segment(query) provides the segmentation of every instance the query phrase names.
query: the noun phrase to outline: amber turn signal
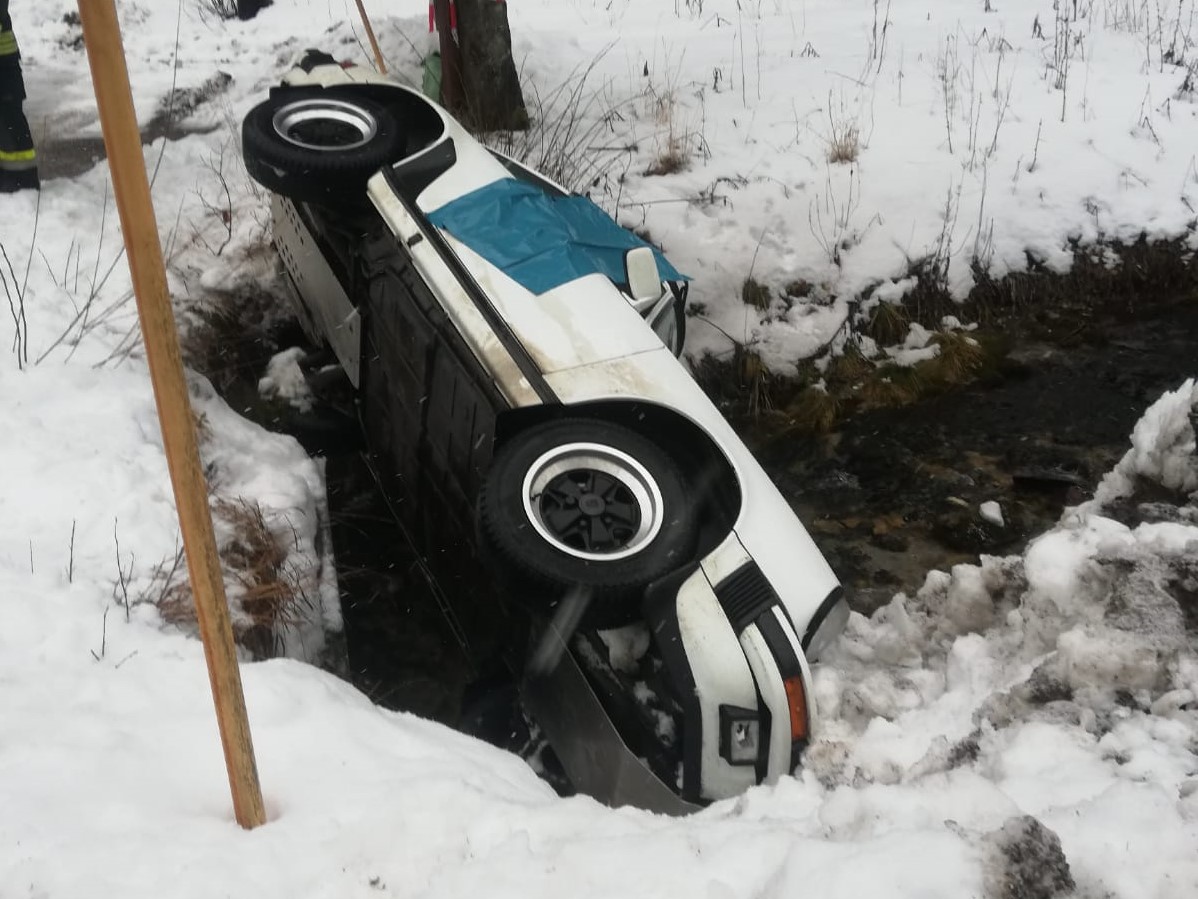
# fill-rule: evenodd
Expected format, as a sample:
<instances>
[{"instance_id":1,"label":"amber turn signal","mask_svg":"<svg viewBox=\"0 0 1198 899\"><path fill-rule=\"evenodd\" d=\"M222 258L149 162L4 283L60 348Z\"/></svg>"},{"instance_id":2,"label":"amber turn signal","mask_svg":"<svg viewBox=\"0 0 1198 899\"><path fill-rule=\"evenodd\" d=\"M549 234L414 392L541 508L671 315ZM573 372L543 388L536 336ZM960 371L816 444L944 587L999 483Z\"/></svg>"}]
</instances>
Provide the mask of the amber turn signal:
<instances>
[{"instance_id":1,"label":"amber turn signal","mask_svg":"<svg viewBox=\"0 0 1198 899\"><path fill-rule=\"evenodd\" d=\"M791 742L805 741L808 737L809 727L806 698L801 676L795 676L785 678L784 683L790 714Z\"/></svg>"}]
</instances>

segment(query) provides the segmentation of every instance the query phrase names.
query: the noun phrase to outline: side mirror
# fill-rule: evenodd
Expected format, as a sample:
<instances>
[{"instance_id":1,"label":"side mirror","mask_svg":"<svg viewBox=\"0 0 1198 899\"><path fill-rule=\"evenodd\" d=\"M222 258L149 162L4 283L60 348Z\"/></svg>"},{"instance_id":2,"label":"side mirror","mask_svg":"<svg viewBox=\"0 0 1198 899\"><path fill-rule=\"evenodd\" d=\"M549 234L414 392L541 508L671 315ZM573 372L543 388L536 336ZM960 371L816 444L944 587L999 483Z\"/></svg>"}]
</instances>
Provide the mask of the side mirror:
<instances>
[{"instance_id":1,"label":"side mirror","mask_svg":"<svg viewBox=\"0 0 1198 899\"><path fill-rule=\"evenodd\" d=\"M653 250L648 247L638 247L628 251L625 255L625 267L630 293L634 301L654 300L660 297L663 291L661 278Z\"/></svg>"}]
</instances>

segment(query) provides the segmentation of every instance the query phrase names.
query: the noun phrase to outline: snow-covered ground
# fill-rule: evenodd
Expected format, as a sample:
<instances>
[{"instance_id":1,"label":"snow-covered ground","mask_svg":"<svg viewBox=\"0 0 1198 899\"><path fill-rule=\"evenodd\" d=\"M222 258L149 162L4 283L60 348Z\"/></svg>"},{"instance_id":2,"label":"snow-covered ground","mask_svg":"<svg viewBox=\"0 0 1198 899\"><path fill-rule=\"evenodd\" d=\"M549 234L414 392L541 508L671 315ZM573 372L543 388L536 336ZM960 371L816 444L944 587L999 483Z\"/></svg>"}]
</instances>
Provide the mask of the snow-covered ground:
<instances>
[{"instance_id":1,"label":"snow-covered ground","mask_svg":"<svg viewBox=\"0 0 1198 899\"><path fill-rule=\"evenodd\" d=\"M1198 894L1198 473L1192 417L1198 398L1191 376L1145 414L1126 457L1090 504L1071 510L1023 555L932 574L916 596L897 598L868 621L858 616L816 675L821 731L799 775L681 821L556 797L519 760L427 721L378 709L337 678L297 661L275 660L242 668L270 824L248 835L233 824L199 643L163 619L159 571L176 557L176 523L104 166L0 201L7 293L26 315L2 321L0 334L28 352L0 352L0 409L9 425L0 447L0 898L21 896L590 896L1041 897L1072 884L1083 899L1188 899ZM975 253L1000 272L1032 256L1063 266L1069 237L1185 236L1198 192L1196 105L1177 60L1193 61L1193 4L1080 4L1067 41L1054 45L1054 11L1047 2L937 3L891 11L887 4L519 1L510 8L518 58L541 97L583 67L613 128L586 142L608 174L594 185L595 198L664 245L717 325L782 364L831 338L857 293L904 275L909 261L940 252L959 291ZM300 51L313 45L364 61L351 4L279 0L253 23L218 22L195 1L119 3L140 117L148 121L172 87L196 88L220 69L233 79L192 121L215 129L146 149L179 309L214 291L254 293L273 277L264 244L265 204L236 161L235 124ZM319 601L320 469L292 442L243 422L198 379L194 388L217 498L258 504L267 527L294 542L290 573L317 611L288 647L311 658L336 614ZM35 133L57 139L98 133L88 71L65 0L14 5ZM426 10L367 0L388 59L401 75L417 79ZM818 299L762 318L738 299L748 273L770 286L809 281ZM1143 509L1144 524L1118 524L1140 477L1160 483L1176 502ZM830 139L857 128L855 163L828 162ZM644 175L673 146L688 163L674 175ZM693 327L694 349L723 348L718 330Z\"/></svg>"}]
</instances>

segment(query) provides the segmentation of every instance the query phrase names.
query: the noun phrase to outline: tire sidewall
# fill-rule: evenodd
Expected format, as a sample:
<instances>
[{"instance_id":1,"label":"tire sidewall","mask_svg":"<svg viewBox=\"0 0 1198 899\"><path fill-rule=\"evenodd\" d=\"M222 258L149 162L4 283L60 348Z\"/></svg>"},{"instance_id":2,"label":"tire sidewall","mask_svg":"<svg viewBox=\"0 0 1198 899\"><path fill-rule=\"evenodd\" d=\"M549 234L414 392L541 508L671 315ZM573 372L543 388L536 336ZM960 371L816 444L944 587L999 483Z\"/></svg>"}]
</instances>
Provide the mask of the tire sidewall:
<instances>
[{"instance_id":1,"label":"tire sidewall","mask_svg":"<svg viewBox=\"0 0 1198 899\"><path fill-rule=\"evenodd\" d=\"M593 596L607 599L638 595L645 585L690 561L696 541L697 523L682 475L665 451L643 436L622 426L597 420L573 419L545 425L514 438L496 454L479 503L483 535L499 557L545 586L563 592L577 586L590 590ZM526 475L539 458L556 447L579 442L599 444L632 456L647 470L661 494L663 522L656 535L634 554L610 561L580 558L554 546L536 529L525 507L523 492Z\"/></svg>"},{"instance_id":2,"label":"tire sidewall","mask_svg":"<svg viewBox=\"0 0 1198 899\"><path fill-rule=\"evenodd\" d=\"M250 175L269 190L297 200L350 198L364 191L366 181L383 166L397 161L405 155L406 137L396 114L383 103L347 90L328 88L288 88L275 90L269 98L251 109L242 123L242 153ZM274 125L275 116L284 108L300 102L318 103L332 101L353 106L373 119L376 131L365 144L349 148L311 149L296 145L279 134Z\"/></svg>"}]
</instances>

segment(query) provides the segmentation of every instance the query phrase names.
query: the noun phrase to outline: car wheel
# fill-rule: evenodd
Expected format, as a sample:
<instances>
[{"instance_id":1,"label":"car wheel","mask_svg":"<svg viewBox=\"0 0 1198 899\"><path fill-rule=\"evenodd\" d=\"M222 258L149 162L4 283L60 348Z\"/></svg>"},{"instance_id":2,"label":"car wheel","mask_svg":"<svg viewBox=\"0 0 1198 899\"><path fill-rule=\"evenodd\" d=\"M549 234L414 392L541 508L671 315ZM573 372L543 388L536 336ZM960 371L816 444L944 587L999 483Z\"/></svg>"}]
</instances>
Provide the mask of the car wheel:
<instances>
[{"instance_id":1,"label":"car wheel","mask_svg":"<svg viewBox=\"0 0 1198 899\"><path fill-rule=\"evenodd\" d=\"M593 626L616 626L636 619L643 587L690 561L699 532L697 517L682 475L668 454L649 439L622 426L600 420L566 419L535 427L513 437L497 452L478 501L482 537L502 565L523 579L517 598L527 598L540 610L551 608L564 596L581 587L592 599L584 620Z\"/></svg>"},{"instance_id":2,"label":"car wheel","mask_svg":"<svg viewBox=\"0 0 1198 899\"><path fill-rule=\"evenodd\" d=\"M344 91L280 90L251 110L242 122L243 155L250 175L269 190L297 200L326 202L344 195L362 197L367 179L380 168L401 158L405 153L406 137L395 114L381 103Z\"/></svg>"}]
</instances>

